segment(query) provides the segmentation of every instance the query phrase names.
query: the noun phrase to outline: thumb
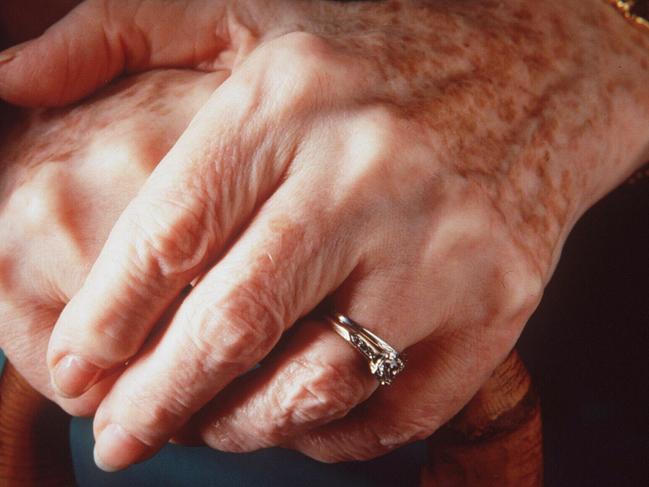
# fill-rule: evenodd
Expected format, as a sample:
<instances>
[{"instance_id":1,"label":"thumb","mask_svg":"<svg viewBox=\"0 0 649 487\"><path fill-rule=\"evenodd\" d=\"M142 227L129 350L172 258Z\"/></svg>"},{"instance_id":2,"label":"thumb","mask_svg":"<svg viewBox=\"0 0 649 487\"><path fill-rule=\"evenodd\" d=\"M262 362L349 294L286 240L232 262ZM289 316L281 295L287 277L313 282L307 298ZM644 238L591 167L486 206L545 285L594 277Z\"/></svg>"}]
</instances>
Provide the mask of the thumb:
<instances>
[{"instance_id":1,"label":"thumb","mask_svg":"<svg viewBox=\"0 0 649 487\"><path fill-rule=\"evenodd\" d=\"M88 0L77 7L38 38L13 47L0 54L0 98L15 104L29 106L61 106L90 94L125 71L135 71L158 67L203 67L216 60L218 54L230 46L225 23L225 2L202 0L195 2L172 0L165 2L153 2L145 0L122 0L115 2L104 0Z\"/></svg>"}]
</instances>

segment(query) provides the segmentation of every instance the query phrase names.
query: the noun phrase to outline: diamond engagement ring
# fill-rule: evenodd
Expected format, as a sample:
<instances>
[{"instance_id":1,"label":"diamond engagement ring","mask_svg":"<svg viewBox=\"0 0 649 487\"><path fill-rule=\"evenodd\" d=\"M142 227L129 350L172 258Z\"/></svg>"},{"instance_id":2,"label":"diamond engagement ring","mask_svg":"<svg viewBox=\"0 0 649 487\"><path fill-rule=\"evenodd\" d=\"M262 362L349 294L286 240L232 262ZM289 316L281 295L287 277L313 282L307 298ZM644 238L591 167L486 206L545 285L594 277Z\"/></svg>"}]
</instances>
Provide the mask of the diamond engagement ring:
<instances>
[{"instance_id":1,"label":"diamond engagement ring","mask_svg":"<svg viewBox=\"0 0 649 487\"><path fill-rule=\"evenodd\" d=\"M399 356L399 352L383 340L351 319L339 313L334 313L327 314L327 317L334 329L339 335L353 346L368 360L370 371L377 379L381 385L390 385L395 377L404 369L405 365L403 361Z\"/></svg>"}]
</instances>

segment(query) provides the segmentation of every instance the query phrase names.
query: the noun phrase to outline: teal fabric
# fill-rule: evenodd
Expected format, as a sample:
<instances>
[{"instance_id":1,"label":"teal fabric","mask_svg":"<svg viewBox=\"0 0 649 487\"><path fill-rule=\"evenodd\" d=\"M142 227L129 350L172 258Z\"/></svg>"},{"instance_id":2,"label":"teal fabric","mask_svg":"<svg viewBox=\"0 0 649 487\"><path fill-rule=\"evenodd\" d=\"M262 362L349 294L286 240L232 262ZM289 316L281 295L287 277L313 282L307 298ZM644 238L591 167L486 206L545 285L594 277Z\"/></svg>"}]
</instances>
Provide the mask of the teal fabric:
<instances>
[{"instance_id":1,"label":"teal fabric","mask_svg":"<svg viewBox=\"0 0 649 487\"><path fill-rule=\"evenodd\" d=\"M107 474L96 468L92 458L92 421L85 419L76 419L72 421L71 436L76 479L81 487L151 486L192 487L212 486L225 487L332 487L405 487L417 485L421 467L425 461L425 445L421 442L400 449L384 457L368 462L353 462L338 464L322 464L295 452L281 449L270 449L248 454L227 454L204 448L192 448L173 445L168 445L152 459L121 472Z\"/></svg>"}]
</instances>

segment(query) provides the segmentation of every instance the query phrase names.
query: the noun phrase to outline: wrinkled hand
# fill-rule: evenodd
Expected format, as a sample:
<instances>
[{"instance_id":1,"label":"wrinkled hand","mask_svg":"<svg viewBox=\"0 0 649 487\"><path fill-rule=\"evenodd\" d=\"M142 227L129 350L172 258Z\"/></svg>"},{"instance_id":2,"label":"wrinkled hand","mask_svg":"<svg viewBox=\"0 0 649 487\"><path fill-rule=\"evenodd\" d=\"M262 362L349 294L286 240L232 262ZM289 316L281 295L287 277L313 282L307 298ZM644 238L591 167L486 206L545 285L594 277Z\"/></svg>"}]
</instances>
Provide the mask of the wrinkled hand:
<instances>
[{"instance_id":1,"label":"wrinkled hand","mask_svg":"<svg viewBox=\"0 0 649 487\"><path fill-rule=\"evenodd\" d=\"M118 216L137 192L157 163L176 140L200 106L224 77L223 73L204 74L173 70L147 73L118 82L98 96L70 109L46 110L11 110L0 136L0 345L23 376L43 395L59 403L75 416L92 414L114 380L114 376L107 377L95 388L76 399L56 397L51 387L45 357L51 331L62 309L81 286Z\"/></svg>"},{"instance_id":2,"label":"wrinkled hand","mask_svg":"<svg viewBox=\"0 0 649 487\"><path fill-rule=\"evenodd\" d=\"M215 448L240 452L283 443L324 461L370 458L431 432L457 412L512 347L551 274L567 233L582 212L629 173L649 148L648 42L603 2L514 0L507 2L388 2L345 4L326 2L131 1L88 1L35 42L22 47L0 70L0 96L20 104L64 104L87 94L121 71L173 65L206 70L231 69L231 75L213 94L119 218L88 277L56 322L47 359L62 395L78 396L113 369L131 360L101 404L95 418L96 458L104 468L121 468L150 455L183 426L182 436L198 436ZM378 390L362 359L317 317L309 317L288 334L287 330L329 296L334 306L408 354L407 367L391 387ZM196 285L169 319L160 324L161 317L191 281ZM29 84L47 72L50 83ZM240 378L262 359L263 366Z\"/></svg>"}]
</instances>

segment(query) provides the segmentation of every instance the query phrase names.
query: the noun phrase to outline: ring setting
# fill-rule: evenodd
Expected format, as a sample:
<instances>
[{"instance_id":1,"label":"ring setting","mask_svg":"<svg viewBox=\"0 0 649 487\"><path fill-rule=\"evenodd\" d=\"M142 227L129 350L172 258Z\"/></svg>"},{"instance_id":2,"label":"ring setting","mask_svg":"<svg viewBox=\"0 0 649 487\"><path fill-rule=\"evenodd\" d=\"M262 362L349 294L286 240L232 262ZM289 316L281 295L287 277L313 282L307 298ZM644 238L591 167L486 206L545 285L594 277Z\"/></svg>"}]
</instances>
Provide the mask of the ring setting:
<instances>
[{"instance_id":1,"label":"ring setting","mask_svg":"<svg viewBox=\"0 0 649 487\"><path fill-rule=\"evenodd\" d=\"M398 351L382 339L348 317L339 313L330 313L327 317L337 334L339 335L349 343L367 359L370 371L377 379L380 385L390 385L396 376L405 369L405 364Z\"/></svg>"}]
</instances>

